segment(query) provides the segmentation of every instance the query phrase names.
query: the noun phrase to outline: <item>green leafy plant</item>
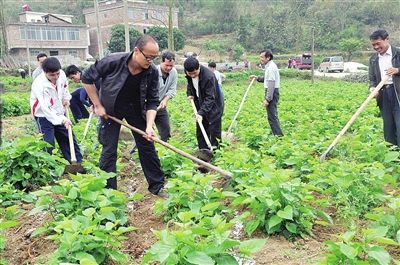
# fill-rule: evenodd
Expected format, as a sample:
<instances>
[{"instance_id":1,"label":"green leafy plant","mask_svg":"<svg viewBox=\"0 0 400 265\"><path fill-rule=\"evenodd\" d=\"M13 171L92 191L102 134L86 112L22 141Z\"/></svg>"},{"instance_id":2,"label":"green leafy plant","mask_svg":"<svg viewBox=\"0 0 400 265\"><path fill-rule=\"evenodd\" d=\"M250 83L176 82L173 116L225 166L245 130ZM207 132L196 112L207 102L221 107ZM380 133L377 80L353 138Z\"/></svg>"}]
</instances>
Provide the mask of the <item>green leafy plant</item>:
<instances>
[{"instance_id":1,"label":"green leafy plant","mask_svg":"<svg viewBox=\"0 0 400 265\"><path fill-rule=\"evenodd\" d=\"M340 237L341 241L339 242L327 241L325 242L329 249L324 260L319 264L324 265L344 264L348 265L365 264L373 264L386 265L390 264L392 260L398 264L399 262L392 259L389 253L386 251L384 246L392 245L396 246L400 246L400 243L385 237L388 230L388 227L375 227L377 228L366 229L362 230L362 234L360 239L356 238L357 231L350 231L345 233Z\"/></svg>"},{"instance_id":2,"label":"green leafy plant","mask_svg":"<svg viewBox=\"0 0 400 265\"><path fill-rule=\"evenodd\" d=\"M49 144L40 139L40 136L21 138L3 147L0 151L0 184L9 183L20 189L26 189L30 190L47 184L62 175L65 165L67 161L56 156L49 154L42 149L49 146Z\"/></svg>"},{"instance_id":3,"label":"green leafy plant","mask_svg":"<svg viewBox=\"0 0 400 265\"><path fill-rule=\"evenodd\" d=\"M126 208L128 201L140 198L140 193L131 198L127 198L123 193L116 190L105 188L107 178L114 176L107 172L97 176L85 174L71 175L72 180L63 179L59 181L58 185L45 187L33 193L38 197L35 208L31 211L34 213L42 211L49 212L54 219L45 226L35 231L35 235L46 232L52 234L46 238L59 242L59 246L52 256L51 260L51 264L58 264L61 262L80 262L80 264L100 264L108 257L118 262L123 262L127 261L128 257L117 249L126 238L122 234L136 229L133 227L124 227L127 223Z\"/></svg>"},{"instance_id":4,"label":"green leafy plant","mask_svg":"<svg viewBox=\"0 0 400 265\"><path fill-rule=\"evenodd\" d=\"M228 222L220 215L209 216L198 218L201 213L195 213L191 211L188 211L179 213L179 217L180 223L175 223L176 229L168 229L153 232L160 239L146 253L143 259L143 264L149 264L152 260L163 264L196 264L200 265L223 264L239 264L232 253L231 249L236 249L239 257L246 257L256 252L264 246L266 240L258 239L254 239L242 242L230 239L229 236L233 222ZM191 219L197 219L196 223Z\"/></svg>"},{"instance_id":5,"label":"green leafy plant","mask_svg":"<svg viewBox=\"0 0 400 265\"><path fill-rule=\"evenodd\" d=\"M190 210L197 213L201 212L204 214L213 215L222 211L229 214L229 210L222 202L224 199L229 197L233 194L226 192L224 192L220 189L212 186L215 177L210 175L206 176L199 174L192 175L192 173L188 171L180 171L177 178L170 179L166 187L170 195L168 199L156 202L156 213L164 213L164 219L166 220L177 219L179 212Z\"/></svg>"}]
</instances>

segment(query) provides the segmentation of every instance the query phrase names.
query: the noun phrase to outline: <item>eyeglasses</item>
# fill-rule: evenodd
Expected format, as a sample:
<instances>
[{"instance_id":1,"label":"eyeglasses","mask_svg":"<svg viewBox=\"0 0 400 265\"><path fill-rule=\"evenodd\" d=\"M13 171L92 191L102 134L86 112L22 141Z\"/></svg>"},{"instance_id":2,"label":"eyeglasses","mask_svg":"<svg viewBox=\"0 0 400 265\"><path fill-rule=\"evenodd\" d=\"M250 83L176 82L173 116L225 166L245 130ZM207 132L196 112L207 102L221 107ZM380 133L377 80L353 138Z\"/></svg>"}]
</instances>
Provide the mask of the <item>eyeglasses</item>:
<instances>
[{"instance_id":1,"label":"eyeglasses","mask_svg":"<svg viewBox=\"0 0 400 265\"><path fill-rule=\"evenodd\" d=\"M159 57L159 55L154 55L156 56L152 55L148 55L144 54L142 50L138 48L139 52L140 51L147 61L152 61Z\"/></svg>"}]
</instances>

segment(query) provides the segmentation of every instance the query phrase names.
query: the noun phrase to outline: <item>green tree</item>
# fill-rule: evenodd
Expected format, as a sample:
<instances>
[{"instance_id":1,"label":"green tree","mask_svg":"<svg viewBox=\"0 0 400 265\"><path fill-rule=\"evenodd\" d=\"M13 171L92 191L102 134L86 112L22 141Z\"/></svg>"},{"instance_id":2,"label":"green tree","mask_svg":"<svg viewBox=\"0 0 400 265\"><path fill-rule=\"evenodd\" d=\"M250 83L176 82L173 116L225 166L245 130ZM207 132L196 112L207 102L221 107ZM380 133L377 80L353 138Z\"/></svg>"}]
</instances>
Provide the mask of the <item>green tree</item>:
<instances>
[{"instance_id":1,"label":"green tree","mask_svg":"<svg viewBox=\"0 0 400 265\"><path fill-rule=\"evenodd\" d=\"M237 60L238 62L243 54L244 54L245 50L242 45L238 44L235 44L232 48L232 60L237 62Z\"/></svg>"},{"instance_id":2,"label":"green tree","mask_svg":"<svg viewBox=\"0 0 400 265\"><path fill-rule=\"evenodd\" d=\"M359 50L363 47L364 43L361 39L355 38L349 38L347 39L342 40L339 42L339 46L340 50L347 53L347 61L350 61L351 57L353 53Z\"/></svg>"},{"instance_id":3,"label":"green tree","mask_svg":"<svg viewBox=\"0 0 400 265\"><path fill-rule=\"evenodd\" d=\"M152 36L157 40L160 50L163 50L168 48L168 29L163 27L156 26L149 29L148 34ZM174 48L177 52L177 50L181 50L185 45L185 40L186 40L185 36L183 32L175 28L173 33L174 37Z\"/></svg>"},{"instance_id":4,"label":"green tree","mask_svg":"<svg viewBox=\"0 0 400 265\"><path fill-rule=\"evenodd\" d=\"M108 48L110 52L124 52L125 50L125 32L124 25L120 24L116 25L114 25L111 29L111 37L109 42L108 43ZM129 32L129 37L130 47L133 49L135 41L142 35L135 29L130 27Z\"/></svg>"}]
</instances>

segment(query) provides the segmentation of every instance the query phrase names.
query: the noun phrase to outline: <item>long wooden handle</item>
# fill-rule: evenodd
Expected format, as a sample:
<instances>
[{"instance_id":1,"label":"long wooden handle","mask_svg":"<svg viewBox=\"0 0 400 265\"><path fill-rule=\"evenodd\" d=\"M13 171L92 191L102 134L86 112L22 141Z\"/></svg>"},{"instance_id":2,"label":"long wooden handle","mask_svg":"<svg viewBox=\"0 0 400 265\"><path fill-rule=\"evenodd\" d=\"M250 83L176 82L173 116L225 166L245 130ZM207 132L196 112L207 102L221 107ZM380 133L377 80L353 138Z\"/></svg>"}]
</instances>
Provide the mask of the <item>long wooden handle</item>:
<instances>
[{"instance_id":1,"label":"long wooden handle","mask_svg":"<svg viewBox=\"0 0 400 265\"><path fill-rule=\"evenodd\" d=\"M232 177L232 173L224 170L211 164L197 158L177 148L166 142L165 142L158 138L153 136L151 138L154 142L158 143L175 152L209 169L217 172L226 177L230 178ZM145 132L118 119L112 116L108 115L109 118L118 123L124 126L141 135L147 135Z\"/></svg>"},{"instance_id":2,"label":"long wooden handle","mask_svg":"<svg viewBox=\"0 0 400 265\"><path fill-rule=\"evenodd\" d=\"M198 121L196 116L195 117L197 122L199 126L203 136L205 140L207 145L212 152L213 149L211 143L209 139L202 123L203 122ZM195 115L198 115L197 114L197 109L193 99L190 99L191 104Z\"/></svg>"},{"instance_id":3,"label":"long wooden handle","mask_svg":"<svg viewBox=\"0 0 400 265\"><path fill-rule=\"evenodd\" d=\"M255 78L253 78L248 87L241 101L239 108L234 117L228 129L228 133L230 133L232 130L235 122L239 114L240 113L243 106L248 93L252 85L255 80Z\"/></svg>"},{"instance_id":4,"label":"long wooden handle","mask_svg":"<svg viewBox=\"0 0 400 265\"><path fill-rule=\"evenodd\" d=\"M72 128L70 125L68 128L68 136L70 149L71 159L71 163L76 163L77 161L75 152L73 139ZM69 121L70 119L70 117L68 107L65 107L66 115L68 119Z\"/></svg>"},{"instance_id":5,"label":"long wooden handle","mask_svg":"<svg viewBox=\"0 0 400 265\"><path fill-rule=\"evenodd\" d=\"M321 155L320 159L321 161L325 160L326 156L334 147L349 128L360 114L367 106L373 97L374 98L379 91L383 86L389 78L388 74L387 76L386 74L376 88L371 92L367 98L357 110L350 119L347 123L342 129L336 137L332 143L325 152Z\"/></svg>"},{"instance_id":6,"label":"long wooden handle","mask_svg":"<svg viewBox=\"0 0 400 265\"><path fill-rule=\"evenodd\" d=\"M91 119L93 115L93 112L95 111L91 111L87 122L84 130L82 141L84 140L86 136L90 125Z\"/></svg>"}]
</instances>

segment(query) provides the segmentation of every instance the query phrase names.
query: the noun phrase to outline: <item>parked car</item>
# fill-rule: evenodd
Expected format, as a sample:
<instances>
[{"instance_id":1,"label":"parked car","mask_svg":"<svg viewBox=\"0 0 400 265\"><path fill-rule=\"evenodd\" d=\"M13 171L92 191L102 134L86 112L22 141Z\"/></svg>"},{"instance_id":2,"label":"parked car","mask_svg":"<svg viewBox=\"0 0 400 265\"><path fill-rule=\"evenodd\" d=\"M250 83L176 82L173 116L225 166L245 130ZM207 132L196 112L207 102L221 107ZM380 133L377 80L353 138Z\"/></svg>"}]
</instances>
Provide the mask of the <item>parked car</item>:
<instances>
[{"instance_id":1,"label":"parked car","mask_svg":"<svg viewBox=\"0 0 400 265\"><path fill-rule=\"evenodd\" d=\"M307 53L305 53L292 58L291 57L288 61L288 68L293 68L302 70L305 69L311 69L312 65L312 63L311 54Z\"/></svg>"},{"instance_id":2,"label":"parked car","mask_svg":"<svg viewBox=\"0 0 400 265\"><path fill-rule=\"evenodd\" d=\"M343 57L341 56L331 56L333 57L328 57L324 58L319 66L318 70L321 72L327 72L325 73L337 71L342 72L344 71L344 64Z\"/></svg>"}]
</instances>

